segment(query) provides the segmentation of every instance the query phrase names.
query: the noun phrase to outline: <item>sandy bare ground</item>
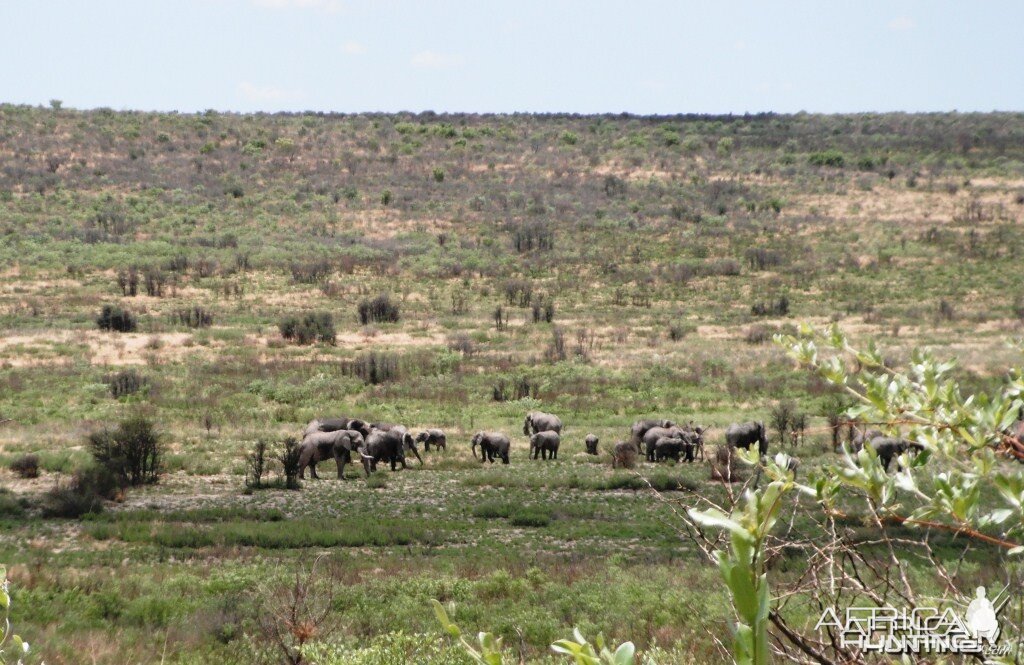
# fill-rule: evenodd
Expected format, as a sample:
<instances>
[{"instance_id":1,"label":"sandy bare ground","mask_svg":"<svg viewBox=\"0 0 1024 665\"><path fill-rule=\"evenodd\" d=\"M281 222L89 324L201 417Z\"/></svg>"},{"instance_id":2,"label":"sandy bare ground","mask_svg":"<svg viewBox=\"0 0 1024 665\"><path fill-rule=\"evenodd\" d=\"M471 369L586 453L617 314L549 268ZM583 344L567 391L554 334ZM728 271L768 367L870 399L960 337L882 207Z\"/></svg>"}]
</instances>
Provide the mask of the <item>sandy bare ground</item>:
<instances>
[{"instance_id":1,"label":"sandy bare ground","mask_svg":"<svg viewBox=\"0 0 1024 665\"><path fill-rule=\"evenodd\" d=\"M0 364L15 367L70 364L84 360L94 365L145 365L154 355L162 360L179 360L189 355L209 352L206 348L186 345L193 335L183 332L159 333L106 333L98 331L57 330L4 336L0 341Z\"/></svg>"}]
</instances>

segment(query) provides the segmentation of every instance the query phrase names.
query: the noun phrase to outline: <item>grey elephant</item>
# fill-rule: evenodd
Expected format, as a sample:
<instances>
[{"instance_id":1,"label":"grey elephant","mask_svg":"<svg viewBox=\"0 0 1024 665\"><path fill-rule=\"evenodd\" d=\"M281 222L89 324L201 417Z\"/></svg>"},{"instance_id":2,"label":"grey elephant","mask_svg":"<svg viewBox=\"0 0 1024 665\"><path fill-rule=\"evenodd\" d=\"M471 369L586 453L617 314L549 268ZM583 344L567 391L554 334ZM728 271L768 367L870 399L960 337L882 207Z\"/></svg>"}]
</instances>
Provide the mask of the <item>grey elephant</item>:
<instances>
[{"instance_id":1,"label":"grey elephant","mask_svg":"<svg viewBox=\"0 0 1024 665\"><path fill-rule=\"evenodd\" d=\"M598 450L599 438L595 435L591 433L586 436L585 441L585 446L587 454L592 455L598 455Z\"/></svg>"},{"instance_id":2,"label":"grey elephant","mask_svg":"<svg viewBox=\"0 0 1024 665\"><path fill-rule=\"evenodd\" d=\"M699 455L701 461L705 461L704 440L705 429L700 426L694 426L692 422L684 428L684 442L689 448L686 461L691 462Z\"/></svg>"},{"instance_id":3,"label":"grey elephant","mask_svg":"<svg viewBox=\"0 0 1024 665\"><path fill-rule=\"evenodd\" d=\"M875 451L882 463L883 468L887 473L892 460L897 457L897 471L901 471L902 467L899 462L898 457L904 453L911 450L917 452L924 451L924 445L903 439L882 436L871 439L868 443Z\"/></svg>"},{"instance_id":4,"label":"grey elephant","mask_svg":"<svg viewBox=\"0 0 1024 665\"><path fill-rule=\"evenodd\" d=\"M339 417L337 418L315 418L307 425L303 433L303 437L318 432L330 432L347 429L358 431L364 438L369 435L371 429L370 424L363 420L350 418Z\"/></svg>"},{"instance_id":5,"label":"grey elephant","mask_svg":"<svg viewBox=\"0 0 1024 665\"><path fill-rule=\"evenodd\" d=\"M548 431L552 431L560 434L562 427L562 422L558 417L552 414L538 411L531 411L526 414L523 427L523 434L527 436L540 432Z\"/></svg>"},{"instance_id":6,"label":"grey elephant","mask_svg":"<svg viewBox=\"0 0 1024 665\"><path fill-rule=\"evenodd\" d=\"M367 475L376 470L377 463L383 460L389 461L392 471L397 470L397 465L401 463L402 469L407 468L405 455L406 451L412 452L422 465L423 461L416 448L414 439L402 426L385 431L379 430L372 431L366 439L361 455L363 465Z\"/></svg>"},{"instance_id":7,"label":"grey elephant","mask_svg":"<svg viewBox=\"0 0 1024 665\"><path fill-rule=\"evenodd\" d=\"M765 427L763 421L751 421L740 424L733 423L727 429L725 435L726 442L729 448L743 448L748 450L752 444L757 443L759 455L763 456L767 454L768 448L768 441Z\"/></svg>"},{"instance_id":8,"label":"grey elephant","mask_svg":"<svg viewBox=\"0 0 1024 665\"><path fill-rule=\"evenodd\" d=\"M551 431L543 431L533 434L530 438L530 444L531 458L536 459L539 457L544 460L549 459L556 459L560 442L560 436L557 432Z\"/></svg>"},{"instance_id":9,"label":"grey elephant","mask_svg":"<svg viewBox=\"0 0 1024 665\"><path fill-rule=\"evenodd\" d=\"M673 421L665 419L644 419L634 422L631 428L631 439L636 443L639 452L641 443L646 432L655 427L664 428L670 428L676 426Z\"/></svg>"},{"instance_id":10,"label":"grey elephant","mask_svg":"<svg viewBox=\"0 0 1024 665\"><path fill-rule=\"evenodd\" d=\"M684 453L684 448L686 444L681 436L663 436L658 438L654 445L655 461L661 461L669 459L679 462ZM692 444L691 446L691 455L692 453Z\"/></svg>"},{"instance_id":11,"label":"grey elephant","mask_svg":"<svg viewBox=\"0 0 1024 665\"><path fill-rule=\"evenodd\" d=\"M352 462L352 452L360 450L364 444L364 439L361 433L355 430L342 429L329 432L314 432L304 437L300 445L299 470L299 477L304 479L305 469L309 467L312 478L319 479L316 469L316 463L334 458L337 464L338 479L344 479L344 469L346 465Z\"/></svg>"},{"instance_id":12,"label":"grey elephant","mask_svg":"<svg viewBox=\"0 0 1024 665\"><path fill-rule=\"evenodd\" d=\"M479 444L481 450L480 462L488 461L493 463L495 457L501 458L503 464L509 464L510 442L507 436L501 433L480 431L473 435L471 442L471 451L475 460L476 456L476 448Z\"/></svg>"},{"instance_id":13,"label":"grey elephant","mask_svg":"<svg viewBox=\"0 0 1024 665\"><path fill-rule=\"evenodd\" d=\"M631 468L635 465L636 459L639 454L639 449L637 444L632 441L620 441L615 444L613 448L612 459L612 468Z\"/></svg>"},{"instance_id":14,"label":"grey elephant","mask_svg":"<svg viewBox=\"0 0 1024 665\"><path fill-rule=\"evenodd\" d=\"M863 449L865 443L868 443L877 438L882 438L885 436L883 432L877 429L871 429L864 432L857 430L850 442L850 451L856 453Z\"/></svg>"},{"instance_id":15,"label":"grey elephant","mask_svg":"<svg viewBox=\"0 0 1024 665\"><path fill-rule=\"evenodd\" d=\"M440 429L431 428L423 431L418 434L415 441L422 444L425 452L429 452L432 445L439 450L446 450L446 434Z\"/></svg>"},{"instance_id":16,"label":"grey elephant","mask_svg":"<svg viewBox=\"0 0 1024 665\"><path fill-rule=\"evenodd\" d=\"M656 444L659 439L665 437L675 437L682 438L685 434L685 430L679 426L674 425L667 427L653 427L648 429L643 435L640 442L642 447L637 449L646 451L646 457L647 461L652 462L656 461Z\"/></svg>"}]
</instances>

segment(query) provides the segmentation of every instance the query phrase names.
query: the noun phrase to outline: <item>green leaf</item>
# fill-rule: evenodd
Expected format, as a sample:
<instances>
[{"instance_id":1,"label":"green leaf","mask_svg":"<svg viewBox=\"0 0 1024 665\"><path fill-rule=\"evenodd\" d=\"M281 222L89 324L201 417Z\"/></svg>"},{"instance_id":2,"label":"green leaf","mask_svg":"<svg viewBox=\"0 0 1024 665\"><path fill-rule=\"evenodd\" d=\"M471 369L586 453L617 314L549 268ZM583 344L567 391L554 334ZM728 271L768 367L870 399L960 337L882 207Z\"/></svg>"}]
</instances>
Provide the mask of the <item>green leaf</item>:
<instances>
[{"instance_id":1,"label":"green leaf","mask_svg":"<svg viewBox=\"0 0 1024 665\"><path fill-rule=\"evenodd\" d=\"M635 647L633 643L627 641L619 646L614 654L613 661L614 665L633 665L635 652Z\"/></svg>"},{"instance_id":2,"label":"green leaf","mask_svg":"<svg viewBox=\"0 0 1024 665\"><path fill-rule=\"evenodd\" d=\"M725 529L733 533L749 539L751 538L750 532L739 523L719 510L713 508L706 511L699 511L692 509L688 510L688 513L693 520L699 524L705 526Z\"/></svg>"}]
</instances>

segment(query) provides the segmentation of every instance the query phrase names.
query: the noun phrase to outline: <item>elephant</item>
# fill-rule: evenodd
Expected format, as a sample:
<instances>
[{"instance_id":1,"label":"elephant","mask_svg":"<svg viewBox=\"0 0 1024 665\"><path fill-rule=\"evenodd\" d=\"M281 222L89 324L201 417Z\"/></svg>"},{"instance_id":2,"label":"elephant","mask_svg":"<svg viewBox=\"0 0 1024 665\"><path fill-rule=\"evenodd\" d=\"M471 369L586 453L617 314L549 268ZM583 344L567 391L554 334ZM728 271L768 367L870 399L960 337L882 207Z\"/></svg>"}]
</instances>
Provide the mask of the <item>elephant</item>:
<instances>
[{"instance_id":1,"label":"elephant","mask_svg":"<svg viewBox=\"0 0 1024 665\"><path fill-rule=\"evenodd\" d=\"M446 450L446 436L443 430L431 428L420 432L415 439L416 443L422 443L425 452L429 452L431 445L435 446L438 450Z\"/></svg>"},{"instance_id":2,"label":"elephant","mask_svg":"<svg viewBox=\"0 0 1024 665\"><path fill-rule=\"evenodd\" d=\"M635 464L636 459L639 453L639 449L637 444L632 441L620 441L615 444L613 448L612 461L612 468L632 468Z\"/></svg>"},{"instance_id":3,"label":"elephant","mask_svg":"<svg viewBox=\"0 0 1024 665\"><path fill-rule=\"evenodd\" d=\"M882 463L883 469L888 472L891 461L909 450L919 452L924 450L924 446L918 443L892 437L881 436L870 440L868 444L874 449ZM897 471L902 471L902 467L897 458Z\"/></svg>"},{"instance_id":4,"label":"elephant","mask_svg":"<svg viewBox=\"0 0 1024 665\"><path fill-rule=\"evenodd\" d=\"M368 436L371 430L370 424L362 420L346 418L316 418L307 425L303 433L304 438L310 434L318 432L331 432L345 429L358 431L364 438Z\"/></svg>"},{"instance_id":5,"label":"elephant","mask_svg":"<svg viewBox=\"0 0 1024 665\"><path fill-rule=\"evenodd\" d=\"M585 441L585 445L587 454L594 455L598 455L598 448L599 438L595 435L591 433L586 436Z\"/></svg>"},{"instance_id":6,"label":"elephant","mask_svg":"<svg viewBox=\"0 0 1024 665\"><path fill-rule=\"evenodd\" d=\"M1024 460L1024 420L1019 419L1013 422L1008 429L1003 432L1003 437L1001 449L1006 454L1019 462Z\"/></svg>"},{"instance_id":7,"label":"elephant","mask_svg":"<svg viewBox=\"0 0 1024 665\"><path fill-rule=\"evenodd\" d=\"M480 462L489 461L493 463L495 457L499 457L503 464L509 464L510 441L506 435L496 432L491 432L479 431L472 437L471 444L471 450L475 460L476 456L476 448L479 444L481 450Z\"/></svg>"},{"instance_id":8,"label":"elephant","mask_svg":"<svg viewBox=\"0 0 1024 665\"><path fill-rule=\"evenodd\" d=\"M645 450L647 461L652 462L656 461L656 444L659 439L663 437L675 437L682 438L685 434L685 430L675 425L667 427L653 427L648 429L643 435L641 439L642 448L638 447L638 451Z\"/></svg>"},{"instance_id":9,"label":"elephant","mask_svg":"<svg viewBox=\"0 0 1024 665\"><path fill-rule=\"evenodd\" d=\"M544 431L533 434L530 438L530 444L531 456L534 460L541 456L541 459L556 459L560 442L560 436L557 432L551 431Z\"/></svg>"},{"instance_id":10,"label":"elephant","mask_svg":"<svg viewBox=\"0 0 1024 665\"><path fill-rule=\"evenodd\" d=\"M552 414L536 411L532 411L526 414L523 427L523 434L527 436L540 432L551 431L561 434L562 422L558 417Z\"/></svg>"},{"instance_id":11,"label":"elephant","mask_svg":"<svg viewBox=\"0 0 1024 665\"><path fill-rule=\"evenodd\" d=\"M299 477L304 478L305 468L309 467L312 478L319 479L316 470L317 463L333 457L337 462L338 479L344 479L344 467L352 461L351 452L360 450L364 444L364 439L361 433L355 430L340 429L330 432L315 432L306 436L300 444Z\"/></svg>"},{"instance_id":12,"label":"elephant","mask_svg":"<svg viewBox=\"0 0 1024 665\"><path fill-rule=\"evenodd\" d=\"M763 421L751 421L740 424L733 423L727 429L725 435L727 445L731 448L743 448L748 450L753 443L758 443L759 455L763 456L767 454L768 448L768 442L766 430Z\"/></svg>"},{"instance_id":13,"label":"elephant","mask_svg":"<svg viewBox=\"0 0 1024 665\"><path fill-rule=\"evenodd\" d=\"M654 446L655 461L661 461L667 459L671 459L678 462L684 453L684 449L687 444L681 436L662 436L657 439ZM689 444L689 457L692 457L692 444Z\"/></svg>"},{"instance_id":14,"label":"elephant","mask_svg":"<svg viewBox=\"0 0 1024 665\"><path fill-rule=\"evenodd\" d=\"M414 440L404 427L399 426L386 431L375 430L367 437L361 454L363 465L367 475L376 470L377 463L384 459L390 462L391 470L395 471L400 463L403 469L407 467L405 456L405 451L412 451L422 466L423 462L416 448Z\"/></svg>"},{"instance_id":15,"label":"elephant","mask_svg":"<svg viewBox=\"0 0 1024 665\"><path fill-rule=\"evenodd\" d=\"M631 427L631 438L636 443L638 452L640 449L640 443L647 431L655 427L666 428L670 428L676 426L673 421L665 419L646 419L636 421Z\"/></svg>"},{"instance_id":16,"label":"elephant","mask_svg":"<svg viewBox=\"0 0 1024 665\"><path fill-rule=\"evenodd\" d=\"M877 429L872 429L864 432L857 431L850 443L850 451L856 453L863 449L863 447L866 442L870 442L877 438L884 438L884 433Z\"/></svg>"}]
</instances>

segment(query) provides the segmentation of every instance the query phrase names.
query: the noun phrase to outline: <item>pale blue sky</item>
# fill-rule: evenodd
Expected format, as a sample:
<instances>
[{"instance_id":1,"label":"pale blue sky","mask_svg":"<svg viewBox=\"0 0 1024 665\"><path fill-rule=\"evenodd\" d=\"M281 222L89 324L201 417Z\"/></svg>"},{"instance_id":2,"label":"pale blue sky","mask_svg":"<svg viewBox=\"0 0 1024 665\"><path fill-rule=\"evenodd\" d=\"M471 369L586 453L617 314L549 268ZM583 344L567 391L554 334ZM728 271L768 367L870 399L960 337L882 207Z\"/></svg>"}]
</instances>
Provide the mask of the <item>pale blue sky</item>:
<instances>
[{"instance_id":1,"label":"pale blue sky","mask_svg":"<svg viewBox=\"0 0 1024 665\"><path fill-rule=\"evenodd\" d=\"M620 112L681 113L1024 110L1024 1L830 0L628 2L548 0L544 2L299 0L0 0L0 102L43 104L56 97L71 107L153 110L326 111Z\"/></svg>"}]
</instances>

